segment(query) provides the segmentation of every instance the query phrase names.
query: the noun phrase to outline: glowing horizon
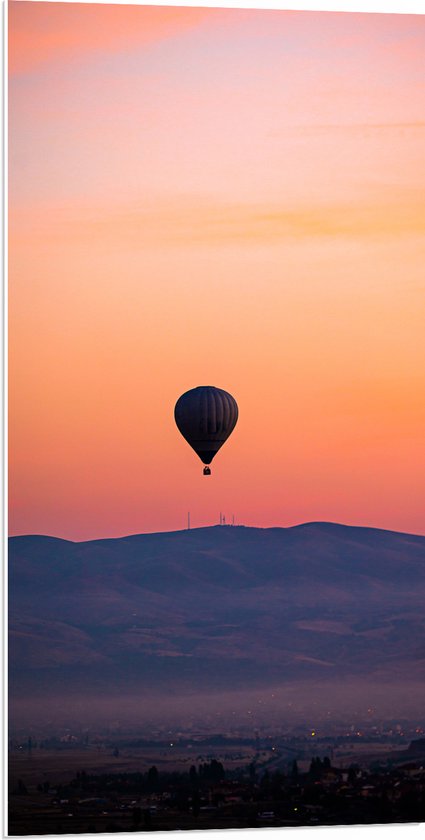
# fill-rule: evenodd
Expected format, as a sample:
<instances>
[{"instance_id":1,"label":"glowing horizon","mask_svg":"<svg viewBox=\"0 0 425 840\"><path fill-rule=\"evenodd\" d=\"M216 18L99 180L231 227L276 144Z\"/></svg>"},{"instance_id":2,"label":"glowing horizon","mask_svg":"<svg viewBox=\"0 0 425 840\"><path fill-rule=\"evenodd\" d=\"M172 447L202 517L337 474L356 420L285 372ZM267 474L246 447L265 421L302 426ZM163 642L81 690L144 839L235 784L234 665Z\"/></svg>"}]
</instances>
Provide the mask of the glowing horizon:
<instances>
[{"instance_id":1,"label":"glowing horizon","mask_svg":"<svg viewBox=\"0 0 425 840\"><path fill-rule=\"evenodd\" d=\"M216 523L221 510L243 525L284 527L308 521L328 521L425 534L425 423L424 252L425 208L424 117L425 18L412 15L37 3L12 0L9 4L9 410L10 534L41 533L78 540L184 528L190 509L193 528ZM226 389L237 399L240 415L235 431L214 460L210 479L174 425L174 403L184 391L205 383Z\"/></svg>"}]
</instances>

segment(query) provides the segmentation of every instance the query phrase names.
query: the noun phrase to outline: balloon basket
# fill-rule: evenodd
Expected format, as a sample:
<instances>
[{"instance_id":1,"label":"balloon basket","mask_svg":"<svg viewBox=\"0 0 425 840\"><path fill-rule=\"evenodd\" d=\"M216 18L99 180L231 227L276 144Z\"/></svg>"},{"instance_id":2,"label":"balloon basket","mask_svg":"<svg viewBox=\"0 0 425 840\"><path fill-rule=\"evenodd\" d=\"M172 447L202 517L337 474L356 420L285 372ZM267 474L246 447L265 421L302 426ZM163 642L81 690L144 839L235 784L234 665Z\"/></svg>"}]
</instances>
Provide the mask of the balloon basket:
<instances>
[{"instance_id":1,"label":"balloon basket","mask_svg":"<svg viewBox=\"0 0 425 840\"><path fill-rule=\"evenodd\" d=\"M207 466L206 466L203 471L203 475L211 475L211 471L209 467Z\"/></svg>"}]
</instances>

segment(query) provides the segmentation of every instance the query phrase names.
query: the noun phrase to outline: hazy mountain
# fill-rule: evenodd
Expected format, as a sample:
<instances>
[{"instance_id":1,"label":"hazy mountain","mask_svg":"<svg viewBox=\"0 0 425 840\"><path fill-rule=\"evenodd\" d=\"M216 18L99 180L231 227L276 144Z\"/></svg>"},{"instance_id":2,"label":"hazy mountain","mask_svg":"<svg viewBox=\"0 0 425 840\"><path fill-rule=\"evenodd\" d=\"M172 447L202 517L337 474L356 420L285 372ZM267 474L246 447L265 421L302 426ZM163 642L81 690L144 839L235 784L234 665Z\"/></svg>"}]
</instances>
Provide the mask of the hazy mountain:
<instances>
[{"instance_id":1,"label":"hazy mountain","mask_svg":"<svg viewBox=\"0 0 425 840\"><path fill-rule=\"evenodd\" d=\"M57 691L133 691L141 687L165 690L226 690L257 687L308 678L323 682L347 679L422 680L425 660L425 537L325 523L311 523L295 527L263 529L223 526L76 543L44 536L23 536L10 539L10 659L12 692L44 696Z\"/></svg>"}]
</instances>

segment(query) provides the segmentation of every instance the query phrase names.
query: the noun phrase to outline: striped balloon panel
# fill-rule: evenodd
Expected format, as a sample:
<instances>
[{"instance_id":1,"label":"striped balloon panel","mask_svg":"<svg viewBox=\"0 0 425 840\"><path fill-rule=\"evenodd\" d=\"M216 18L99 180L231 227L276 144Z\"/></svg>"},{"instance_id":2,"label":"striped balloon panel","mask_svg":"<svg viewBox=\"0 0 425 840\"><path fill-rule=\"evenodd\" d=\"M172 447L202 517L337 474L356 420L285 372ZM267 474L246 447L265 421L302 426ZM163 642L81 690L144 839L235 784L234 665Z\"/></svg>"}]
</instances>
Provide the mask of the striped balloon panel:
<instances>
[{"instance_id":1,"label":"striped balloon panel","mask_svg":"<svg viewBox=\"0 0 425 840\"><path fill-rule=\"evenodd\" d=\"M180 397L175 406L175 420L180 432L196 452L204 463L209 463L234 429L238 418L238 407L234 398L227 392L212 386L200 386L187 392Z\"/></svg>"}]
</instances>

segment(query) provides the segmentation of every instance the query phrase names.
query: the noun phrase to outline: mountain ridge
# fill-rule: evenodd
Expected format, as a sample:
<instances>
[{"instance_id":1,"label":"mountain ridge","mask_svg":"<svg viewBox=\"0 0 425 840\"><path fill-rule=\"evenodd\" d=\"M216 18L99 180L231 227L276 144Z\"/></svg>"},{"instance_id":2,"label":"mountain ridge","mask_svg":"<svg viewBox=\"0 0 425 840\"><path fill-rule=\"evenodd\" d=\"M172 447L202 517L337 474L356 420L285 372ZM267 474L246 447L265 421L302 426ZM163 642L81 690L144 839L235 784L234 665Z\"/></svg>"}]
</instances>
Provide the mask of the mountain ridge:
<instances>
[{"instance_id":1,"label":"mountain ridge","mask_svg":"<svg viewBox=\"0 0 425 840\"><path fill-rule=\"evenodd\" d=\"M74 545L85 543L103 542L153 536L181 534L189 532L203 532L222 528L226 529L233 528L254 531L282 531L287 532L299 529L316 527L380 533L421 539L425 540L425 535L417 534L372 526L354 525L324 520L314 520L287 526L254 526L239 524L220 524L178 529L170 531L140 532L112 537L97 537L86 540L73 540L46 534L18 534L9 536L9 541L21 539L34 539L38 538L70 543Z\"/></svg>"},{"instance_id":2,"label":"mountain ridge","mask_svg":"<svg viewBox=\"0 0 425 840\"><path fill-rule=\"evenodd\" d=\"M237 525L215 526L77 542L39 535L23 535L10 538L10 686L15 693L65 691L111 690L111 686L173 690L216 690L228 687L262 686L308 678L325 684L327 680L394 680L400 684L408 678L423 679L425 661L425 537L340 523L304 523L286 528L255 528Z\"/></svg>"}]
</instances>

